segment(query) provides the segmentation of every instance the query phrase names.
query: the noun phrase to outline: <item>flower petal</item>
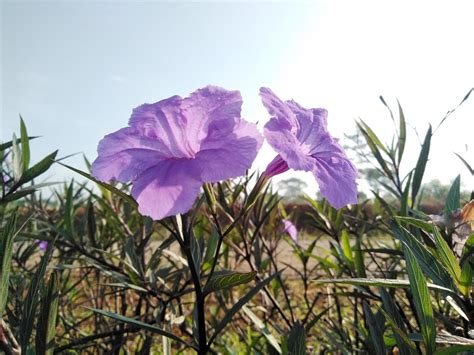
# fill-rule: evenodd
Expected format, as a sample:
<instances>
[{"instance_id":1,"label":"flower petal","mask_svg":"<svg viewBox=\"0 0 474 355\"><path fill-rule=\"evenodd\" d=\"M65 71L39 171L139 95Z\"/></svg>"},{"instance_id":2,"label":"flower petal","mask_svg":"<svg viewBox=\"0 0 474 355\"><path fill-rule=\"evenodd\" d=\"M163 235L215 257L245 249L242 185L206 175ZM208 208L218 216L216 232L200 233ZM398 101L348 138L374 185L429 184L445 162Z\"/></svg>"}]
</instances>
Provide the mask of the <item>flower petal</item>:
<instances>
[{"instance_id":1,"label":"flower petal","mask_svg":"<svg viewBox=\"0 0 474 355\"><path fill-rule=\"evenodd\" d=\"M201 147L201 151L197 155L196 160L201 166L201 179L205 182L215 182L244 175L246 170L250 168L263 142L263 138L255 124L247 122L243 120L235 120L232 128L231 133L224 133L227 129L221 129L220 126L221 121L215 122L209 126L209 132ZM227 122L222 125L228 126Z\"/></svg>"},{"instance_id":2,"label":"flower petal","mask_svg":"<svg viewBox=\"0 0 474 355\"><path fill-rule=\"evenodd\" d=\"M138 209L141 214L149 216L156 220L181 213L184 213L191 209L194 202L199 193L202 183L199 179L199 169L193 160L178 159L165 161L143 173L133 184L131 194L137 201L139 206Z\"/></svg>"},{"instance_id":3,"label":"flower petal","mask_svg":"<svg viewBox=\"0 0 474 355\"><path fill-rule=\"evenodd\" d=\"M357 171L349 160L340 156L326 154L328 155L315 156L315 163L313 173L318 183L321 193L334 208L338 209L348 204L357 204L357 185L356 181L357 175Z\"/></svg>"},{"instance_id":4,"label":"flower petal","mask_svg":"<svg viewBox=\"0 0 474 355\"><path fill-rule=\"evenodd\" d=\"M287 162L278 154L268 165L265 170L263 174L265 177L270 178L276 175L278 175L285 172L289 169Z\"/></svg>"},{"instance_id":5,"label":"flower petal","mask_svg":"<svg viewBox=\"0 0 474 355\"><path fill-rule=\"evenodd\" d=\"M144 171L155 165L164 159L170 156L169 150L159 141L143 136L134 128L127 127L119 130L104 137L100 142L98 148L98 157L93 163L91 168L93 176L102 181L107 181L116 180L122 182L133 180Z\"/></svg>"},{"instance_id":6,"label":"flower petal","mask_svg":"<svg viewBox=\"0 0 474 355\"><path fill-rule=\"evenodd\" d=\"M268 88L262 87L260 90L260 94L263 104L267 110L273 117L282 128L295 132L297 128L298 124L295 116L293 113L285 103L277 97L273 91Z\"/></svg>"},{"instance_id":7,"label":"flower petal","mask_svg":"<svg viewBox=\"0 0 474 355\"><path fill-rule=\"evenodd\" d=\"M195 154L195 149L187 138L185 130L187 121L186 117L182 115L180 106L183 100L178 96L174 96L153 104L144 104L134 109L129 121L129 125L139 131L142 135L159 142L168 148L171 153L170 156L177 158L192 158Z\"/></svg>"},{"instance_id":8,"label":"flower petal","mask_svg":"<svg viewBox=\"0 0 474 355\"><path fill-rule=\"evenodd\" d=\"M288 107L294 114L298 123L298 130L296 134L297 137L300 142L309 144L311 148L319 143L320 137L328 134L327 129L327 110L322 108L310 109L306 109L293 100L290 100L285 102Z\"/></svg>"},{"instance_id":9,"label":"flower petal","mask_svg":"<svg viewBox=\"0 0 474 355\"><path fill-rule=\"evenodd\" d=\"M182 99L178 95L152 104L144 104L133 111L129 124L135 127L148 136L161 141L169 148L173 156L179 158L193 158L199 152L201 143L208 135L209 126L218 121L225 132L231 133L234 120L240 117L242 99L239 91L229 91L219 87L209 86L192 93L188 98Z\"/></svg>"},{"instance_id":10,"label":"flower petal","mask_svg":"<svg viewBox=\"0 0 474 355\"><path fill-rule=\"evenodd\" d=\"M283 218L284 227L284 231L290 236L292 240L296 242L297 240L297 236L298 232L296 227L290 220L284 219Z\"/></svg>"},{"instance_id":11,"label":"flower petal","mask_svg":"<svg viewBox=\"0 0 474 355\"><path fill-rule=\"evenodd\" d=\"M199 145L207 139L209 135L215 134L217 130L221 134L231 134L236 126L236 122L240 121L242 98L239 91L231 91L215 86L208 86L198 90L190 95L190 97L183 100L182 107L183 112L186 116L191 118L187 123L187 129L188 139L198 139Z\"/></svg>"},{"instance_id":12,"label":"flower petal","mask_svg":"<svg viewBox=\"0 0 474 355\"><path fill-rule=\"evenodd\" d=\"M289 168L296 170L311 171L313 167L313 159L307 153L294 134L289 130L284 128L277 119L272 118L264 125L264 135L267 141L272 147L287 163Z\"/></svg>"},{"instance_id":13,"label":"flower petal","mask_svg":"<svg viewBox=\"0 0 474 355\"><path fill-rule=\"evenodd\" d=\"M45 250L46 250L48 246L48 242L47 241L37 240L38 245L39 249L44 251Z\"/></svg>"}]
</instances>

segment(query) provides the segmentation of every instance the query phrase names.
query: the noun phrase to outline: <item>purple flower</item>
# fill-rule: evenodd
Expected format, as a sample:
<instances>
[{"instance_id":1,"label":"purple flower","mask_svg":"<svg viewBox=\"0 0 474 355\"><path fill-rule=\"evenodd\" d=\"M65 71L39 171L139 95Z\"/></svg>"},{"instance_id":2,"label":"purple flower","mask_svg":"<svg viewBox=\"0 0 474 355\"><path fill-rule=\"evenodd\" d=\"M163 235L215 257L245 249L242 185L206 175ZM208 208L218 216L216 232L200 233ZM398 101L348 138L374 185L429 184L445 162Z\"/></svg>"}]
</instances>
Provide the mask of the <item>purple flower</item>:
<instances>
[{"instance_id":1,"label":"purple flower","mask_svg":"<svg viewBox=\"0 0 474 355\"><path fill-rule=\"evenodd\" d=\"M317 180L322 195L327 198L330 204L336 208L340 208L348 204L357 203L357 171L346 155L339 143L327 132L327 111L323 109L305 109L293 100L282 102L269 88L260 88L260 94L264 105L272 116L264 128L264 136L268 142L279 155L268 165L264 175L270 177L282 173L290 168L296 170L311 171Z\"/></svg>"},{"instance_id":2,"label":"purple flower","mask_svg":"<svg viewBox=\"0 0 474 355\"><path fill-rule=\"evenodd\" d=\"M45 250L46 250L48 246L48 242L46 241L37 240L37 242L39 249L44 251Z\"/></svg>"},{"instance_id":3,"label":"purple flower","mask_svg":"<svg viewBox=\"0 0 474 355\"><path fill-rule=\"evenodd\" d=\"M98 157L92 165L92 173L98 180L107 182L113 180L124 182L131 181L133 185L131 193L138 203L140 213L151 217L157 220L165 217L187 212L192 206L204 182L215 182L243 175L251 165L263 140L255 125L240 118L242 99L239 91L228 91L218 87L208 86L193 93L187 99L176 96L151 104L145 104L134 109L129 122L129 126L106 136L100 142L98 148Z\"/></svg>"},{"instance_id":4,"label":"purple flower","mask_svg":"<svg viewBox=\"0 0 474 355\"><path fill-rule=\"evenodd\" d=\"M297 236L298 232L296 227L290 220L284 219L283 218L284 228L284 232L285 232L290 236L292 240L296 242L297 240Z\"/></svg>"}]
</instances>

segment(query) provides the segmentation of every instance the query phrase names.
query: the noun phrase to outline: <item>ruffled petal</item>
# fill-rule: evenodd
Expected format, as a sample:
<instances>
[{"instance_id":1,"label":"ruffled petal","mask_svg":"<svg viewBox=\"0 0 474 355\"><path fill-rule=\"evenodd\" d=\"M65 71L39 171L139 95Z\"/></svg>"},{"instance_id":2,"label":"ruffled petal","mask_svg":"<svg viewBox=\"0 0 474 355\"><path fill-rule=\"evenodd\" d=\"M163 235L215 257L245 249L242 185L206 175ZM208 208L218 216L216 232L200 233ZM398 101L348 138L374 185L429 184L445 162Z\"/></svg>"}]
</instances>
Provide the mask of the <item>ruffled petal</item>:
<instances>
[{"instance_id":1,"label":"ruffled petal","mask_svg":"<svg viewBox=\"0 0 474 355\"><path fill-rule=\"evenodd\" d=\"M234 120L240 118L242 99L239 91L230 91L214 86L209 86L192 93L188 98L182 99L178 95L152 104L144 104L133 111L129 124L139 129L145 134L163 142L172 151L174 156L180 158L193 158L200 151L201 143L209 135L209 127L216 123L226 134L231 134Z\"/></svg>"},{"instance_id":2,"label":"ruffled petal","mask_svg":"<svg viewBox=\"0 0 474 355\"><path fill-rule=\"evenodd\" d=\"M225 132L227 128L222 129L218 123L222 121L217 121L210 125L208 135L202 144L201 150L197 155L196 160L201 168L201 179L205 182L215 182L244 175L246 170L250 168L263 142L263 137L257 129L256 125L242 120L235 120L230 134ZM227 122L222 125L228 126Z\"/></svg>"},{"instance_id":3,"label":"ruffled petal","mask_svg":"<svg viewBox=\"0 0 474 355\"><path fill-rule=\"evenodd\" d=\"M285 129L296 133L298 123L294 114L284 102L277 97L273 91L268 88L262 87L260 90L260 94L263 104L269 113L282 129Z\"/></svg>"},{"instance_id":4,"label":"ruffled petal","mask_svg":"<svg viewBox=\"0 0 474 355\"><path fill-rule=\"evenodd\" d=\"M91 168L93 176L102 181L107 181L116 180L122 182L133 180L144 171L155 165L164 159L170 157L170 151L161 142L142 135L134 128L127 127L119 130L104 137L100 142L98 148L98 157L93 163Z\"/></svg>"},{"instance_id":5,"label":"ruffled petal","mask_svg":"<svg viewBox=\"0 0 474 355\"><path fill-rule=\"evenodd\" d=\"M187 132L187 138L191 140L196 140L200 150L202 143L208 140L210 136L215 135L216 131L223 135L232 134L234 129L237 128L236 122L240 121L242 101L241 95L239 91L231 91L215 86L208 86L198 90L190 95L190 97L183 100L182 107L182 111L185 116L189 117L186 128Z\"/></svg>"},{"instance_id":6,"label":"ruffled petal","mask_svg":"<svg viewBox=\"0 0 474 355\"><path fill-rule=\"evenodd\" d=\"M298 123L298 129L296 134L297 138L300 142L308 144L311 148L318 144L322 136L328 135L327 128L327 110L322 108L310 109L306 109L293 100L286 101L287 106L294 114Z\"/></svg>"},{"instance_id":7,"label":"ruffled petal","mask_svg":"<svg viewBox=\"0 0 474 355\"><path fill-rule=\"evenodd\" d=\"M357 171L349 160L340 156L336 155L331 156L328 154L315 157L315 161L313 170L313 174L317 180L321 193L334 208L338 209L348 204L357 204L357 185L356 181L357 175Z\"/></svg>"},{"instance_id":8,"label":"ruffled petal","mask_svg":"<svg viewBox=\"0 0 474 355\"><path fill-rule=\"evenodd\" d=\"M345 154L342 148L327 130L327 111L323 109L306 109L293 100L282 102L270 89L262 88L260 92L263 103L269 112L273 116L265 126L264 131L265 138L282 159L287 163L288 167L297 170L312 171L320 187L321 192L336 209L350 203L357 203L357 171ZM279 170L284 171L286 167L276 159L270 164L265 173L269 176L275 175Z\"/></svg>"},{"instance_id":9,"label":"ruffled petal","mask_svg":"<svg viewBox=\"0 0 474 355\"><path fill-rule=\"evenodd\" d=\"M264 135L267 141L272 147L287 163L289 168L296 170L311 171L313 166L312 158L307 153L304 148L293 133L289 130L282 128L277 119L271 118L264 127Z\"/></svg>"},{"instance_id":10,"label":"ruffled petal","mask_svg":"<svg viewBox=\"0 0 474 355\"><path fill-rule=\"evenodd\" d=\"M182 159L165 161L143 173L133 184L131 193L138 203L138 210L143 215L149 216L154 219L159 220L171 216L189 211L197 197L202 183L199 179L199 169L196 165L194 160L186 160Z\"/></svg>"},{"instance_id":11,"label":"ruffled petal","mask_svg":"<svg viewBox=\"0 0 474 355\"><path fill-rule=\"evenodd\" d=\"M197 149L186 137L186 131L187 117L182 115L180 106L183 100L178 96L174 96L153 104L144 104L134 109L128 124L139 131L142 135L155 140L166 146L171 153L171 156L177 158L193 158Z\"/></svg>"}]
</instances>

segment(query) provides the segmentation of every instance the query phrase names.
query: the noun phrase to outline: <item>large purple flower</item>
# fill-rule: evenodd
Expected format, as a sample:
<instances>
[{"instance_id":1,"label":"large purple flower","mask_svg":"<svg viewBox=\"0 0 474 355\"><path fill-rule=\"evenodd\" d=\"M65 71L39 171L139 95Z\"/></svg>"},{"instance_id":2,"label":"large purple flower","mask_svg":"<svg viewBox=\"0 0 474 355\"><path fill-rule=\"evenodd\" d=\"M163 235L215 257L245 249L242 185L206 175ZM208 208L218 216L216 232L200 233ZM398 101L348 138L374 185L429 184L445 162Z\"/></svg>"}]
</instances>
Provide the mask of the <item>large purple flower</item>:
<instances>
[{"instance_id":1,"label":"large purple flower","mask_svg":"<svg viewBox=\"0 0 474 355\"><path fill-rule=\"evenodd\" d=\"M270 177L282 173L290 168L296 170L311 171L317 180L322 195L327 198L330 204L336 208L340 208L347 204L357 203L357 171L346 155L339 143L327 132L327 111L323 109L305 109L293 100L282 102L269 88L260 88L260 94L264 105L272 117L264 128L264 136L268 142L279 155L269 164L264 175Z\"/></svg>"},{"instance_id":2,"label":"large purple flower","mask_svg":"<svg viewBox=\"0 0 474 355\"><path fill-rule=\"evenodd\" d=\"M140 213L158 219L188 211L199 193L201 185L205 182L215 182L243 175L251 165L263 140L255 125L240 118L242 99L239 91L228 91L218 87L208 86L193 93L187 99L176 96L151 104L145 104L134 109L128 126L106 136L100 142L98 148L98 157L92 165L92 173L99 181L108 181L133 182L131 194L137 200Z\"/></svg>"}]
</instances>

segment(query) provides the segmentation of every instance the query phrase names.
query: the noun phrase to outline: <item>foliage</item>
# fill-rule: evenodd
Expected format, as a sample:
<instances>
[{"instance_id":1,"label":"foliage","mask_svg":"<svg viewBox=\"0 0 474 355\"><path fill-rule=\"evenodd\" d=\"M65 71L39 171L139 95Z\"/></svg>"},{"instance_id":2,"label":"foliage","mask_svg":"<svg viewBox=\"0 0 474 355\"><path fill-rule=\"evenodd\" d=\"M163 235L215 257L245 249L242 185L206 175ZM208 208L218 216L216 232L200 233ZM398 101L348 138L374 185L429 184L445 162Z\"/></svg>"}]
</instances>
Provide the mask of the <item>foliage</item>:
<instances>
[{"instance_id":1,"label":"foliage","mask_svg":"<svg viewBox=\"0 0 474 355\"><path fill-rule=\"evenodd\" d=\"M143 354L156 353L293 353L380 353L397 351L402 354L425 353L457 353L474 349L472 287L474 268L474 238L470 224L462 220L457 209L467 204L457 177L448 191L438 196L445 199L438 219L432 220L420 210L421 201L434 192L422 186L434 130L428 128L415 166L404 176L400 174L408 135L403 111L399 105L397 119L383 100L398 127L391 145L383 144L372 129L361 120L357 126L371 153L363 155L373 166L379 178L372 198L336 211L327 202L307 197L288 203L270 185L254 184L251 174L236 180L206 185L193 210L184 215L154 221L140 215L126 185L97 183L87 172L77 172L91 181L56 184L51 193L42 192L46 184L35 183L56 159L56 152L30 166L30 138L21 119L20 138L1 144L0 247L0 309L3 319L0 325L0 348L7 353L96 353L127 352ZM298 220L299 238L296 242L282 232L282 218ZM39 250L38 241L48 241L46 251Z\"/></svg>"}]
</instances>

